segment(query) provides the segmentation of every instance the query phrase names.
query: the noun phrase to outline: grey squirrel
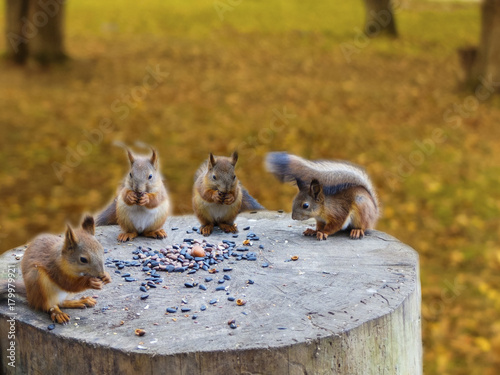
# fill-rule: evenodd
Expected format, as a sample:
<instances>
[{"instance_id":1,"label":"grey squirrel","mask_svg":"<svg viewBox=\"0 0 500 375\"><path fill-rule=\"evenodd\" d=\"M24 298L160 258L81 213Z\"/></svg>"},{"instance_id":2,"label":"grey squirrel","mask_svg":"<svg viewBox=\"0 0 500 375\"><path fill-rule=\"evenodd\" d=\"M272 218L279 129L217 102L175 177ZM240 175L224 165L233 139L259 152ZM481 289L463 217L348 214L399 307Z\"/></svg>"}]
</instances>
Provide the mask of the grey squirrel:
<instances>
[{"instance_id":1,"label":"grey squirrel","mask_svg":"<svg viewBox=\"0 0 500 375\"><path fill-rule=\"evenodd\" d=\"M266 160L266 168L282 182L295 182L299 190L293 202L292 219L297 220L316 219L316 229L307 229L303 234L307 236L314 236L319 240L325 240L328 236L341 230L350 229L350 238L355 239L362 238L365 234L365 229L373 229L380 214L378 200L371 180L362 168L346 161L310 161L297 156L282 152L268 153Z\"/></svg>"},{"instance_id":2,"label":"grey squirrel","mask_svg":"<svg viewBox=\"0 0 500 375\"><path fill-rule=\"evenodd\" d=\"M135 156L127 149L127 153L130 163L130 170L126 177L122 186L119 190L118 195L104 211L98 215L97 226L119 224L122 230L118 237L118 241L123 242L131 240L139 235L161 239L166 238L167 234L162 228L170 212L170 200L159 170L159 159L157 153L153 148L151 157Z\"/></svg>"},{"instance_id":3,"label":"grey squirrel","mask_svg":"<svg viewBox=\"0 0 500 375\"><path fill-rule=\"evenodd\" d=\"M234 222L237 216L240 212L252 210L260 210L265 209L248 192L237 179L234 169L238 159L238 154L236 151L229 157L224 157L220 156L216 157L210 152L209 158L202 164L195 174L195 180L193 190L193 209L201 224L200 232L205 236L210 235L217 224L223 231L233 233L237 232L237 228Z\"/></svg>"}]
</instances>

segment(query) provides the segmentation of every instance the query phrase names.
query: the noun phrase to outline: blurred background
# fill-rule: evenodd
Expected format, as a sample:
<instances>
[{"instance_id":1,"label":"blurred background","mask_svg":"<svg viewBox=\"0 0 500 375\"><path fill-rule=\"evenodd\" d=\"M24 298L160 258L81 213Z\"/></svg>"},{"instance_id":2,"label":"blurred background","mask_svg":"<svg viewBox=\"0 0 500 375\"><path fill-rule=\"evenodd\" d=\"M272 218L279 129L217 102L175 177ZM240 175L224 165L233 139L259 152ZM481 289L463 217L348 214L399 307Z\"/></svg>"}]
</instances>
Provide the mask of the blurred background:
<instances>
[{"instance_id":1,"label":"blurred background","mask_svg":"<svg viewBox=\"0 0 500 375\"><path fill-rule=\"evenodd\" d=\"M150 152L144 145L153 145L159 152L161 164L177 214L191 213L191 191L194 172L210 151L221 156L239 150L238 176L247 188L266 208L289 210L297 188L281 184L264 170L263 161L266 152L284 150L309 158L343 158L365 166L377 186L384 211L377 229L391 233L420 253L423 302L422 306L425 374L497 374L500 369L500 247L498 242L500 207L500 126L500 100L493 92L500 86L500 5L498 1L404 1L364 0L336 1L263 0L167 1L154 0L60 1L6 0L0 19L0 30L7 30L0 42L4 58L0 63L0 244L1 251L23 244L41 232L62 232L67 221L77 224L83 212L96 213L110 201L129 166L122 144L141 154Z\"/></svg>"}]
</instances>

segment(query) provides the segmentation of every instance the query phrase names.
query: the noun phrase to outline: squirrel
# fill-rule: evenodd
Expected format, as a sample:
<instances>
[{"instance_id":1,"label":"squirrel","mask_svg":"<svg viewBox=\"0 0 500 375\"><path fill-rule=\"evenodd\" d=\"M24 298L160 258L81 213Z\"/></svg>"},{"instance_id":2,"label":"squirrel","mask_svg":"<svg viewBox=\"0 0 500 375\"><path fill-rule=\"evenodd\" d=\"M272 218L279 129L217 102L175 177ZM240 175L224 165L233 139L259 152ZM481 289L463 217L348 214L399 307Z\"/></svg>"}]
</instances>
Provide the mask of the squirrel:
<instances>
[{"instance_id":1,"label":"squirrel","mask_svg":"<svg viewBox=\"0 0 500 375\"><path fill-rule=\"evenodd\" d=\"M213 232L214 226L219 226L220 229L227 233L237 233L237 226L234 222L237 216L241 212L251 210L261 210L265 208L256 201L241 184L236 177L234 169L238 159L238 154L236 151L229 157L224 157L220 156L216 157L210 152L209 158L201 165L195 174L192 201L194 211L201 224L200 232L205 236L209 236Z\"/></svg>"},{"instance_id":2,"label":"squirrel","mask_svg":"<svg viewBox=\"0 0 500 375\"><path fill-rule=\"evenodd\" d=\"M78 293L88 289L101 289L103 285L111 282L110 275L104 271L104 251L102 246L95 237L95 224L92 216L85 216L81 228L74 230L68 224L64 239L55 235L46 234L38 236L29 244L21 261L21 266L28 304L35 309L48 312L53 322L64 324L68 323L70 319L69 315L61 311L61 308L83 308L95 306L96 300L90 297L83 297L78 300L65 299L72 293Z\"/></svg>"},{"instance_id":3,"label":"squirrel","mask_svg":"<svg viewBox=\"0 0 500 375\"><path fill-rule=\"evenodd\" d=\"M159 170L159 162L157 153L153 148L151 157L134 156L128 149L127 153L131 168L118 192L117 196L97 218L97 226L120 224L122 231L118 237L118 241L125 242L133 239L141 234L147 237L162 239L168 236L162 227L170 213L170 200Z\"/></svg>"},{"instance_id":4,"label":"squirrel","mask_svg":"<svg viewBox=\"0 0 500 375\"><path fill-rule=\"evenodd\" d=\"M296 182L299 190L293 202L292 219L297 220L316 219L316 230L308 229L302 233L306 236L315 236L319 240L326 240L328 236L341 230L350 229L350 238L357 239L364 237L366 229L373 229L380 214L378 199L371 181L363 168L346 161L311 161L283 152L272 152L267 155L266 162L267 169L283 182Z\"/></svg>"}]
</instances>

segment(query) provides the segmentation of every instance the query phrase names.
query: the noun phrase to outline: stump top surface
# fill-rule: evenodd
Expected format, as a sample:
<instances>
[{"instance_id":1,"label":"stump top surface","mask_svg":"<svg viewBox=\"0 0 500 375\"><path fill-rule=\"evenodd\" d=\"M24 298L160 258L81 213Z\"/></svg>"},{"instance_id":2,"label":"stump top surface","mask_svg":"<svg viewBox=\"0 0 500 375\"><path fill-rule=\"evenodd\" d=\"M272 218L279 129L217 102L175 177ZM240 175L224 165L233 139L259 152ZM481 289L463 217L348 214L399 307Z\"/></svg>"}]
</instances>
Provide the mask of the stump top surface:
<instances>
[{"instance_id":1,"label":"stump top surface","mask_svg":"<svg viewBox=\"0 0 500 375\"><path fill-rule=\"evenodd\" d=\"M213 267L220 271L214 275L200 269L195 274L161 272L164 281L157 288L148 290L149 297L141 301L139 288L147 276L139 267L126 267L121 272L127 272L138 281L127 282L112 268L106 268L113 280L100 291L89 291L84 295L98 295L96 307L83 310L64 310L71 315L71 322L67 326L58 325L51 331L46 330L51 320L46 313L32 311L20 298L16 298L15 309L17 319L54 335L120 350L147 353L153 355L279 347L339 334L395 310L418 286L418 256L416 252L389 235L373 230L362 240L351 240L345 231L322 241L303 236L302 232L315 223L293 221L287 213L261 212L257 214L243 214L238 217L239 237L235 238L216 229L210 237L205 238L198 233L185 233L198 223L194 216L170 217L164 227L169 237L163 241L140 237L127 244L118 244L116 240L120 228L115 226L97 228L96 235L108 252L105 256L112 259L132 260L132 251L141 246L158 250L172 244L181 244L186 237L217 244L224 239L236 242L237 247L242 245L248 232L242 229L247 227L261 238L253 242L249 250L257 253L257 261L237 260L232 257ZM19 263L14 255L22 255L24 246L5 253L0 259L2 270L7 270L7 264ZM184 287L187 281L206 285L207 290ZM247 300L246 305L240 306L228 300L228 295ZM147 333L140 338L134 332L136 328L144 329ZM9 312L4 302L0 307L0 316ZM238 328L232 330L227 323L234 318ZM166 313L166 307L179 307L176 313ZM223 284L217 283L226 274L232 278ZM214 290L220 285L227 286L227 292ZM184 306L192 309L184 314L179 310ZM203 280L208 276L214 278L210 283ZM233 271L223 272L224 267L230 267ZM219 302L213 305L209 303L214 298ZM295 261L289 260L295 255L300 258ZM207 307L205 311L199 311L203 304ZM255 284L246 284L250 278Z\"/></svg>"}]
</instances>

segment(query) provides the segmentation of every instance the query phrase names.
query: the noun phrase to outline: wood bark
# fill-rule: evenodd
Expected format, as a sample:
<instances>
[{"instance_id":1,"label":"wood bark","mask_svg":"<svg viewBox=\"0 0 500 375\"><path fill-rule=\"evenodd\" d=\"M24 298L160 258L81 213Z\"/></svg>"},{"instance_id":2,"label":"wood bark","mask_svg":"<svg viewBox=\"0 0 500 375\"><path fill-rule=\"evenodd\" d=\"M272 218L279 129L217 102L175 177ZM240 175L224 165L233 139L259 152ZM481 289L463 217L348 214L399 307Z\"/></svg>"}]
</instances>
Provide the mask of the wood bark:
<instances>
[{"instance_id":1,"label":"wood bark","mask_svg":"<svg viewBox=\"0 0 500 375\"><path fill-rule=\"evenodd\" d=\"M43 64L48 64L64 60L66 56L64 49L64 16L65 0L6 0L6 20L7 58L18 64L24 64L31 58Z\"/></svg>"},{"instance_id":2,"label":"wood bark","mask_svg":"<svg viewBox=\"0 0 500 375\"><path fill-rule=\"evenodd\" d=\"M365 34L370 37L375 37L381 35L386 35L394 37L398 36L396 24L391 0L364 0L366 9Z\"/></svg>"}]
</instances>

